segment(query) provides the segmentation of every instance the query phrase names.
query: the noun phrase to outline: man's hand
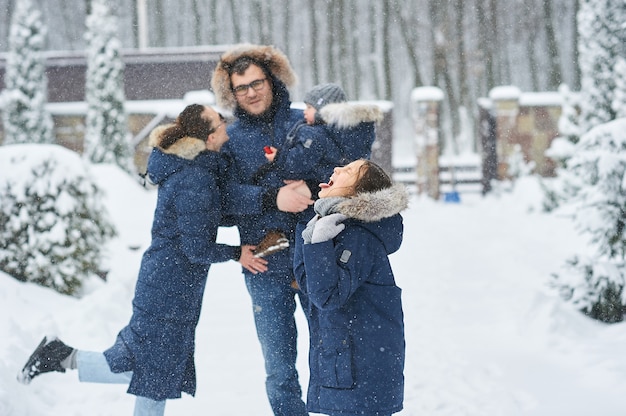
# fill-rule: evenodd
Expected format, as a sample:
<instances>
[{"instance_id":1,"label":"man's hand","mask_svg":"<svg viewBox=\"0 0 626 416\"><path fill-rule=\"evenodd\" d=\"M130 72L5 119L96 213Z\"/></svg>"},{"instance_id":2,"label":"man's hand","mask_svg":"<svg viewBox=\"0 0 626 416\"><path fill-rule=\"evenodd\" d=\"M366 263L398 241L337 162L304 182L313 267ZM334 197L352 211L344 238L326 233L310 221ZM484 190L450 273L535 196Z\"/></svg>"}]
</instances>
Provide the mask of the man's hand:
<instances>
[{"instance_id":1,"label":"man's hand","mask_svg":"<svg viewBox=\"0 0 626 416\"><path fill-rule=\"evenodd\" d=\"M311 192L306 184L302 179L297 181L290 181L285 185L279 189L276 199L276 204L279 210L285 212L296 213L304 211L308 206L313 204L314 202L311 198Z\"/></svg>"},{"instance_id":2,"label":"man's hand","mask_svg":"<svg viewBox=\"0 0 626 416\"><path fill-rule=\"evenodd\" d=\"M266 272L268 269L267 265L268 261L260 257L256 257L253 251L257 246L246 245L242 245L241 248L241 255L239 261L243 267L254 274Z\"/></svg>"}]
</instances>

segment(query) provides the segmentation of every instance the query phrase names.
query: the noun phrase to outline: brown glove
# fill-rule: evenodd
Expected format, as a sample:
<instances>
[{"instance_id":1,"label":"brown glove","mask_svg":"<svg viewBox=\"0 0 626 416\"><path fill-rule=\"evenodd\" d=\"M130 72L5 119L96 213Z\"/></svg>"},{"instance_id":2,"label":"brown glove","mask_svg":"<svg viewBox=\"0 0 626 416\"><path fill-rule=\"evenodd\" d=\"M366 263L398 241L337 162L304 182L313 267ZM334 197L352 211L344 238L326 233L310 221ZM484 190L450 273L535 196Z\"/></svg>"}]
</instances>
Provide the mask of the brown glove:
<instances>
[{"instance_id":1,"label":"brown glove","mask_svg":"<svg viewBox=\"0 0 626 416\"><path fill-rule=\"evenodd\" d=\"M285 234L280 231L276 230L272 230L267 233L261 242L257 244L256 248L254 252L255 257L265 257L269 255L285 249L289 247L289 241L286 237Z\"/></svg>"}]
</instances>

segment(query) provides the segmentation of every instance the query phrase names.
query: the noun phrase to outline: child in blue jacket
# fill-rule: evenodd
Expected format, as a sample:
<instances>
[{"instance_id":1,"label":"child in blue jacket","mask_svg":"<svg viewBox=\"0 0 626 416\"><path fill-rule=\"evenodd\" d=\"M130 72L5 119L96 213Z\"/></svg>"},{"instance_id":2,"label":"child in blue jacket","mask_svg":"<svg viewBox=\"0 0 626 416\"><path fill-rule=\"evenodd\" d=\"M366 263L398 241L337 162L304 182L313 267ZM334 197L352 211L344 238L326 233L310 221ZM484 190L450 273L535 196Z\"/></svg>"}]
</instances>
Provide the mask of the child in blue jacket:
<instances>
[{"instance_id":1,"label":"child in blue jacket","mask_svg":"<svg viewBox=\"0 0 626 416\"><path fill-rule=\"evenodd\" d=\"M401 185L393 185L391 179L378 165L366 160L357 160L343 167L336 168L329 181L320 185L319 199L315 203L315 216L307 223L298 224L294 266L297 284L309 299L308 318L310 337L309 363L310 375L306 407L309 412L331 415L388 416L401 410L403 406L405 346L401 290L396 284L388 256L398 250L402 242L403 224L400 212L407 207L407 193Z\"/></svg>"}]
</instances>

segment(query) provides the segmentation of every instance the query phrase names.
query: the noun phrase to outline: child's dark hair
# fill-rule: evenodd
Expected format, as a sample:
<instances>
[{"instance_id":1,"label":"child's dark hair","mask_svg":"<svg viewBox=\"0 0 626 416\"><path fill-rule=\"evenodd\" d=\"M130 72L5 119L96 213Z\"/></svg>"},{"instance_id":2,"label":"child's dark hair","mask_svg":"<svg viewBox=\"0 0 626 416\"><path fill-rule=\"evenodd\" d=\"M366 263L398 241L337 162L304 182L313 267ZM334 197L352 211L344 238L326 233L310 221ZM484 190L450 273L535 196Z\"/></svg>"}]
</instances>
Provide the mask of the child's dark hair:
<instances>
[{"instance_id":1,"label":"child's dark hair","mask_svg":"<svg viewBox=\"0 0 626 416\"><path fill-rule=\"evenodd\" d=\"M367 193L379 191L383 189L390 188L393 184L393 183L389 175L377 164L369 160L363 160L364 163L359 167L358 178L355 184L354 189L355 194L362 193Z\"/></svg>"},{"instance_id":2,"label":"child's dark hair","mask_svg":"<svg viewBox=\"0 0 626 416\"><path fill-rule=\"evenodd\" d=\"M181 138L186 137L192 137L204 141L207 139L208 135L214 132L211 120L206 119L201 115L205 110L205 106L198 104L190 104L180 114L173 125L165 130L161 144L164 149L168 148Z\"/></svg>"}]
</instances>

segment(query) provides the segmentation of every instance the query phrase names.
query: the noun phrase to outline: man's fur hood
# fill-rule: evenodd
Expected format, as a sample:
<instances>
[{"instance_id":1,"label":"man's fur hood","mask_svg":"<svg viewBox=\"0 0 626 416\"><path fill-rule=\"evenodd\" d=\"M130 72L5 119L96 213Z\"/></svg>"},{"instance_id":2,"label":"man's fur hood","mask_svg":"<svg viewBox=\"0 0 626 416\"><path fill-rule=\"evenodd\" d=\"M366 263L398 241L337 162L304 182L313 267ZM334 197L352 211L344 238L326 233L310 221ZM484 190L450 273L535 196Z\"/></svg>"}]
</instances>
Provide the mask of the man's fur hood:
<instances>
[{"instance_id":1,"label":"man's fur hood","mask_svg":"<svg viewBox=\"0 0 626 416\"><path fill-rule=\"evenodd\" d=\"M217 105L223 109L232 110L235 108L237 103L232 91L230 79L227 68L231 65L239 58L243 56L248 56L258 61L266 66L274 77L283 83L288 88L293 87L297 81L296 75L290 64L288 59L285 54L273 46L265 45L256 45L244 43L236 45L228 51L223 54L214 71L211 81L211 86L216 98Z\"/></svg>"},{"instance_id":2,"label":"man's fur hood","mask_svg":"<svg viewBox=\"0 0 626 416\"><path fill-rule=\"evenodd\" d=\"M408 207L408 195L405 187L400 184L394 184L393 186L376 192L368 193L361 193L342 202L337 206L336 211L351 218L366 222L375 222L385 218L391 217L399 213Z\"/></svg>"},{"instance_id":3,"label":"man's fur hood","mask_svg":"<svg viewBox=\"0 0 626 416\"><path fill-rule=\"evenodd\" d=\"M364 104L348 102L332 103L325 106L320 110L319 115L327 124L335 126L341 129L346 128L353 127L363 122L373 122L377 124L383 120L383 112L377 105L371 104Z\"/></svg>"},{"instance_id":4,"label":"man's fur hood","mask_svg":"<svg viewBox=\"0 0 626 416\"><path fill-rule=\"evenodd\" d=\"M197 155L206 150L206 143L199 139L187 136L180 139L165 150L161 145L163 138L164 131L174 124L169 125L164 125L156 127L150 134L149 139L149 146L157 148L166 154L172 154L188 160L193 160Z\"/></svg>"}]
</instances>

